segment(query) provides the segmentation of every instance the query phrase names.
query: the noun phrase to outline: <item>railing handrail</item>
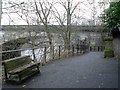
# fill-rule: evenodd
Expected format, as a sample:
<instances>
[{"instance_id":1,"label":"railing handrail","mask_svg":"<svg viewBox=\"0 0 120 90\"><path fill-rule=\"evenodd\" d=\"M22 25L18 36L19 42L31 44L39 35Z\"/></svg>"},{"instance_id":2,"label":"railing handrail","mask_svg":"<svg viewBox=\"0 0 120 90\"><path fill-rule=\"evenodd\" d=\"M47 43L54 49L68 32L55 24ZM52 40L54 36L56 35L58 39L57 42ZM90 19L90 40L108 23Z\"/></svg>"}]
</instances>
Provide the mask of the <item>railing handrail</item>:
<instances>
[{"instance_id":1,"label":"railing handrail","mask_svg":"<svg viewBox=\"0 0 120 90\"><path fill-rule=\"evenodd\" d=\"M46 45L42 46L30 48L27 48L14 50L1 51L0 50L0 54L5 53L15 52L20 51L30 50L37 49L41 48L50 47L49 45ZM100 47L100 46L104 47L104 45L94 45L96 46L92 45L89 45L89 47ZM70 44L72 45L68 45L66 46L71 46L82 45L86 45L84 44L72 44L74 45ZM54 45L51 47L54 47L59 46L57 47L61 46L59 47L64 46L66 45Z\"/></svg>"},{"instance_id":2,"label":"railing handrail","mask_svg":"<svg viewBox=\"0 0 120 90\"><path fill-rule=\"evenodd\" d=\"M2 56L3 60L5 60L11 58L17 57L19 56L23 56L26 55L27 54L23 52L23 55L22 54L21 50L22 51L28 50L27 55L30 55L33 60L38 60L46 62L52 59L53 59L53 60L62 58L68 56L80 55L91 51L103 51L104 48L103 45L91 46L90 46L87 44L75 44L71 45L67 45L67 47L64 45L55 45L51 47L51 48L50 50L50 46L46 45L48 46L37 47L31 48L22 49L14 50L4 51L0 52L0 54L4 55ZM38 51L34 51L35 49L39 49ZM41 49L42 47L43 49L43 50ZM55 48L56 46L56 50ZM35 53L36 52L38 53Z\"/></svg>"}]
</instances>

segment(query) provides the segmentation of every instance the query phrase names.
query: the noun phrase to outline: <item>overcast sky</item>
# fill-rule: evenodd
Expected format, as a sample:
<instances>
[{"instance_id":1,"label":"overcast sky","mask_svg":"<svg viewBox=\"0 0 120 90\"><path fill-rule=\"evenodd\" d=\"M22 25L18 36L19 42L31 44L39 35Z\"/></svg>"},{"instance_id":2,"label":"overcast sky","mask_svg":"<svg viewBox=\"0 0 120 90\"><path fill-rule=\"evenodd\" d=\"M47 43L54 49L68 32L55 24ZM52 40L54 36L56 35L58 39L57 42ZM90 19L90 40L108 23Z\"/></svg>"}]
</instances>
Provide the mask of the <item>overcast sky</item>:
<instances>
[{"instance_id":1,"label":"overcast sky","mask_svg":"<svg viewBox=\"0 0 120 90\"><path fill-rule=\"evenodd\" d=\"M4 9L1 11L3 11L1 24L4 25L10 25L8 24L13 25L22 25L26 24L26 22L22 20L21 19L17 14L13 13L11 14L10 8L6 9L8 10ZM92 9L92 5L91 7L87 2L87 0L77 0L73 0L73 4L75 4L79 1L81 2L84 1L84 4L80 4L77 9L77 10L80 9L80 11L75 11L75 14L78 15L78 14L84 18L86 19L82 20L83 24L84 22L88 22L86 21L92 19L92 15L93 13L91 9ZM10 1L18 3L23 2L32 1L34 0L3 0L3 8L5 8L11 6L7 3L10 2L12 2ZM97 13L96 12L96 17L100 15L102 11L101 7L99 7L98 2L102 2L102 0L95 0L95 5ZM63 8L59 5L55 5L55 7L60 11L58 12L63 12ZM79 20L74 20L73 24L74 23L78 21ZM48 0L48 1L52 1L52 0ZM58 1L56 0L54 0L54 1ZM61 0L64 1L66 0ZM88 0L91 1L93 0Z\"/></svg>"}]
</instances>

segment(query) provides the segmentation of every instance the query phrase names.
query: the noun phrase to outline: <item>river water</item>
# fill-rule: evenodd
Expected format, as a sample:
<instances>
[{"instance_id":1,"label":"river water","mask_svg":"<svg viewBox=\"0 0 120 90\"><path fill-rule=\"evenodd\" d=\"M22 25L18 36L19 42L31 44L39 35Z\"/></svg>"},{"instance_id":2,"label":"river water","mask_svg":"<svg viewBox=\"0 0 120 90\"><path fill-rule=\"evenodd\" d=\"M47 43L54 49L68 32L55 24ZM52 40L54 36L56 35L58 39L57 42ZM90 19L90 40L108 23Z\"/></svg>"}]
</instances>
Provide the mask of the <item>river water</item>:
<instances>
[{"instance_id":1,"label":"river water","mask_svg":"<svg viewBox=\"0 0 120 90\"><path fill-rule=\"evenodd\" d=\"M36 59L38 61L39 59L40 61L43 56L44 52L44 48L39 48L34 50ZM30 55L33 61L33 58L34 60L32 50L24 50L26 51L21 51L21 56Z\"/></svg>"}]
</instances>

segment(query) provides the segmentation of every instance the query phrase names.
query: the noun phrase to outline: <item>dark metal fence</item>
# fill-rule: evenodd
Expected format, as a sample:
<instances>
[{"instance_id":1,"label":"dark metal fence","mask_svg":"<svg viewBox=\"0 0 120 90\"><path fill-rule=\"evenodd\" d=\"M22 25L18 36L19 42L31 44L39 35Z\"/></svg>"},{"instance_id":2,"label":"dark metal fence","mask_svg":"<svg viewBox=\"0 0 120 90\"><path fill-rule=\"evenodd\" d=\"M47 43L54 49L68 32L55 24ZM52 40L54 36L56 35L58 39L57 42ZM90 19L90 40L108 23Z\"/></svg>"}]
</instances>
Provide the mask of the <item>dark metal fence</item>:
<instances>
[{"instance_id":1,"label":"dark metal fence","mask_svg":"<svg viewBox=\"0 0 120 90\"><path fill-rule=\"evenodd\" d=\"M103 51L105 48L105 46L90 46L89 49L89 51Z\"/></svg>"},{"instance_id":2,"label":"dark metal fence","mask_svg":"<svg viewBox=\"0 0 120 90\"><path fill-rule=\"evenodd\" d=\"M104 46L90 46L87 44L83 44L85 45L81 44L80 45L78 44L74 45L70 45L66 46L69 48L66 49L64 45L52 46L52 51L50 51L50 47L48 46L34 48L30 48L17 50L4 51L0 52L0 54L5 55L4 58L6 55L7 60L9 58L14 58L20 56L25 56L26 54L24 54L22 55L21 52L30 51L30 53L26 53L28 54L26 55L30 55L32 59L36 61L36 60L42 64L39 65L43 66L41 65L45 65L45 64L55 60L61 59L63 58L76 56L80 55L93 51L102 51L104 50ZM33 49L36 52L32 53ZM3 75L3 80L4 78L4 73L2 73ZM39 51L37 53L35 50ZM34 53L35 55L33 55ZM35 58L33 57L35 56ZM6 60L5 58L4 60Z\"/></svg>"},{"instance_id":3,"label":"dark metal fence","mask_svg":"<svg viewBox=\"0 0 120 90\"><path fill-rule=\"evenodd\" d=\"M69 48L66 49L64 45L51 46L52 50L51 50L49 46L39 47L35 48L31 48L16 50L4 51L0 52L4 58L1 60L5 60L7 59L16 57L21 56L22 56L26 55L25 52L23 55L20 53L28 51L27 52L27 54L28 55L30 55L33 60L36 60L42 63L46 63L52 60L54 60L67 57L78 55L81 55L88 52L93 51L102 51L104 50L104 46L90 46L87 44L77 44L75 45L70 45L66 46Z\"/></svg>"}]
</instances>

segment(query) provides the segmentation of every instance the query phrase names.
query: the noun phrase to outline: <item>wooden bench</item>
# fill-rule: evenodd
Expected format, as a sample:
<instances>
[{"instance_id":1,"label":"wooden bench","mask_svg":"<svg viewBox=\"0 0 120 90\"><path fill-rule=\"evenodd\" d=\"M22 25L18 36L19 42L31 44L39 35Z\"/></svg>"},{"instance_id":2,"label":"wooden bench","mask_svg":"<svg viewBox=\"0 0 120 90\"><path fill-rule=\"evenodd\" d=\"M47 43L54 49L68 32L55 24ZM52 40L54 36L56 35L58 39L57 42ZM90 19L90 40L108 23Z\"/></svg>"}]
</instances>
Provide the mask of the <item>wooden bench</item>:
<instances>
[{"instance_id":1,"label":"wooden bench","mask_svg":"<svg viewBox=\"0 0 120 90\"><path fill-rule=\"evenodd\" d=\"M4 67L5 80L6 82L10 81L14 81L15 82L20 83L29 77L37 73L40 73L39 66L40 63L38 62L33 62L31 58L29 57L31 56L22 56L18 57L6 60L2 62L2 63Z\"/></svg>"}]
</instances>

